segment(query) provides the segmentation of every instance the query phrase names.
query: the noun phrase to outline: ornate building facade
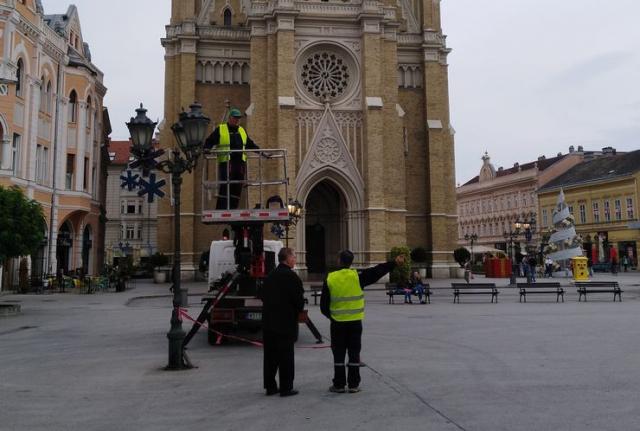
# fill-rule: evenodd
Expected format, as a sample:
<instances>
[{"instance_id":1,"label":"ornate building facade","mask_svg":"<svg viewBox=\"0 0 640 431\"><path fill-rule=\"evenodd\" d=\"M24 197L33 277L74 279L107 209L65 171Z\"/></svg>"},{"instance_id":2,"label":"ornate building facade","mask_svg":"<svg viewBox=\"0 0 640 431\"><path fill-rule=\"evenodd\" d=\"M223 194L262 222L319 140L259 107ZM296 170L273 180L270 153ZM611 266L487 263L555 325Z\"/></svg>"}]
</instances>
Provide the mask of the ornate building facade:
<instances>
[{"instance_id":1,"label":"ornate building facade","mask_svg":"<svg viewBox=\"0 0 640 431\"><path fill-rule=\"evenodd\" d=\"M293 244L298 254L298 266L302 273L321 273L335 265L337 252L344 247L354 251L357 266L383 262L392 246L425 247L429 254L428 271L432 277L449 277L454 269L452 254L456 236L456 217L453 130L449 119L447 46L440 19L440 0L269 1L229 0L172 0L172 18L162 42L166 52L165 120L175 121L180 109L198 99L204 110L214 121L224 116L225 100L246 112L246 125L250 137L264 149L286 149L290 197L304 204L304 215L292 233ZM182 259L193 269L201 252L207 250L211 240L219 237L219 228L201 224L201 174L185 178L182 207ZM171 253L172 231L163 229L158 237L160 251ZM172 219L169 199L159 203L159 219ZM160 142L170 142L169 130L162 131Z\"/></svg>"},{"instance_id":2,"label":"ornate building facade","mask_svg":"<svg viewBox=\"0 0 640 431\"><path fill-rule=\"evenodd\" d=\"M522 222L529 221L533 218L536 222L536 230L532 235L529 245L536 245L540 240L540 234L547 218L546 209L539 213L537 190L582 161L599 157L605 153L598 151L585 151L581 145L576 150L572 145L566 154L559 153L554 157L541 156L535 161L521 164L516 162L513 167L506 169L500 167L496 170L487 152L482 157L482 164L479 174L457 189L456 194L458 210L458 245L469 245L469 241L465 239L465 235L477 235L477 240L473 243L489 248L501 249L507 251L509 239L505 239L504 233L514 231L514 224L518 221ZM527 243L522 235L516 238L516 250L525 250Z\"/></svg>"},{"instance_id":3,"label":"ornate building facade","mask_svg":"<svg viewBox=\"0 0 640 431\"><path fill-rule=\"evenodd\" d=\"M36 200L42 205L47 222L46 241L37 255L30 258L31 274L37 276L45 272L54 272L59 268L68 271L81 268L88 273L95 273L103 261L100 219L100 184L103 174L101 163L101 145L105 139L105 131L109 131L108 117L102 103L106 90L103 84L103 74L92 62L88 44L83 41L78 11L75 6L69 6L65 14L46 15L40 0L5 0L0 2L0 151L0 184L6 186L18 185L31 198ZM9 284L14 283L11 272L17 269L8 267Z\"/></svg>"}]
</instances>

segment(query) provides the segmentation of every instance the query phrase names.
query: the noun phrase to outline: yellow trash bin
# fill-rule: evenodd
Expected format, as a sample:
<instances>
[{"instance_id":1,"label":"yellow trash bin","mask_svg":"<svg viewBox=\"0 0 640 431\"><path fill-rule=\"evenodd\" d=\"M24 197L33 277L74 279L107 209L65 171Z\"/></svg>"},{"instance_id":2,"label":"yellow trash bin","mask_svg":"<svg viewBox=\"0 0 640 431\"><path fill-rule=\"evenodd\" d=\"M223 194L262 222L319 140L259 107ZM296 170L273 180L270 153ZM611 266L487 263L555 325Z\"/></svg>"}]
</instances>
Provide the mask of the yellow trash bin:
<instances>
[{"instance_id":1,"label":"yellow trash bin","mask_svg":"<svg viewBox=\"0 0 640 431\"><path fill-rule=\"evenodd\" d=\"M573 278L576 281L588 281L589 279L588 262L588 258L581 256L571 258L572 262L572 266Z\"/></svg>"}]
</instances>

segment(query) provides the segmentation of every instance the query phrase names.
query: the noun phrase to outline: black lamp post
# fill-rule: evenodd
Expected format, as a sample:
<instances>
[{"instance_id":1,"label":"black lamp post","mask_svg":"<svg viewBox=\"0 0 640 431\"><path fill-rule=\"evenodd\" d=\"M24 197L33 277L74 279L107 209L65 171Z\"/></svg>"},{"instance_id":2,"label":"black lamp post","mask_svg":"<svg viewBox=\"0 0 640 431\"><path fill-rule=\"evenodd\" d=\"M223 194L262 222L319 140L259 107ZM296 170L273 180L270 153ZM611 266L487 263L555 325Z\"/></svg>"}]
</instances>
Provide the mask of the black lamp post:
<instances>
[{"instance_id":1,"label":"black lamp post","mask_svg":"<svg viewBox=\"0 0 640 431\"><path fill-rule=\"evenodd\" d=\"M166 369L171 370L179 370L193 367L184 355L183 343L185 336L179 312L181 305L181 281L180 206L181 202L180 198L182 175L186 172L192 172L202 152L210 119L204 115L200 104L196 103L190 105L190 111L179 113L179 121L171 126L173 132L179 148L173 148L170 158L157 162L155 158L164 154L164 150L156 150L151 143L156 124L146 117L146 112L141 103L140 108L136 109L137 116L127 123L133 144L131 150L135 160L130 167L142 167L143 175L149 175L150 171L154 169L171 175L174 195L174 248L173 271L173 309L171 319L171 327L167 335L169 342L169 363Z\"/></svg>"},{"instance_id":2,"label":"black lamp post","mask_svg":"<svg viewBox=\"0 0 640 431\"><path fill-rule=\"evenodd\" d=\"M474 262L474 258L473 249L474 243L478 238L477 234L473 233L471 234L465 234L464 239L469 242L470 242L471 254L471 263L473 266Z\"/></svg>"},{"instance_id":3,"label":"black lamp post","mask_svg":"<svg viewBox=\"0 0 640 431\"><path fill-rule=\"evenodd\" d=\"M289 220L285 225L285 244L288 249L289 245L289 229L290 225L296 225L300 218L302 214L302 210L303 208L301 203L297 200L292 200L290 199L287 205L287 208L289 216Z\"/></svg>"},{"instance_id":4,"label":"black lamp post","mask_svg":"<svg viewBox=\"0 0 640 431\"><path fill-rule=\"evenodd\" d=\"M504 232L503 236L508 242L508 249L510 252L510 257L512 265L512 269L510 277L510 285L515 286L517 281L516 280L516 266L514 245L514 241L520 234L521 223L517 221L513 225L513 226L508 232Z\"/></svg>"}]
</instances>

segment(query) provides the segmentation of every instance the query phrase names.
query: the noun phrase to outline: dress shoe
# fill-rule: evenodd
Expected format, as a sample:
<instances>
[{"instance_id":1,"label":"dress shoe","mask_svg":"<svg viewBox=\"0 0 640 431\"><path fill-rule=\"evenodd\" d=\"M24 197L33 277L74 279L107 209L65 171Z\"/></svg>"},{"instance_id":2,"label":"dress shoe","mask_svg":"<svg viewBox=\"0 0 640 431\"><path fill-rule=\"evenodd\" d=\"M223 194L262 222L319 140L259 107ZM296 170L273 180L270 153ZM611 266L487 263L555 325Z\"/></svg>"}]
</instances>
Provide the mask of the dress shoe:
<instances>
[{"instance_id":1,"label":"dress shoe","mask_svg":"<svg viewBox=\"0 0 640 431\"><path fill-rule=\"evenodd\" d=\"M300 392L297 390L293 389L291 390L285 391L280 393L281 398L282 397L293 396L298 394Z\"/></svg>"},{"instance_id":2,"label":"dress shoe","mask_svg":"<svg viewBox=\"0 0 640 431\"><path fill-rule=\"evenodd\" d=\"M279 393L278 387L274 389L267 389L266 391L266 395L269 396L274 395L278 393Z\"/></svg>"},{"instance_id":3,"label":"dress shoe","mask_svg":"<svg viewBox=\"0 0 640 431\"><path fill-rule=\"evenodd\" d=\"M329 392L336 393L345 393L345 389L343 386L342 388L336 387L332 385L329 389Z\"/></svg>"}]
</instances>

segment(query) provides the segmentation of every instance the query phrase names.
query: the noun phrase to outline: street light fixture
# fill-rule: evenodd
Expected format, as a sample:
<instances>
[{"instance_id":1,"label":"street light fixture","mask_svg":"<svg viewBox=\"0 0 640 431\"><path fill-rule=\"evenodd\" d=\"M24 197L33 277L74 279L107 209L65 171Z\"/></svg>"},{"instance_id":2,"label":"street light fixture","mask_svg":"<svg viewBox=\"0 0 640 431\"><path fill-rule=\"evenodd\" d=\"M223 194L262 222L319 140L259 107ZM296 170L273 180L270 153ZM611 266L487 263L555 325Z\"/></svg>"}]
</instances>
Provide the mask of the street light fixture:
<instances>
[{"instance_id":1,"label":"street light fixture","mask_svg":"<svg viewBox=\"0 0 640 431\"><path fill-rule=\"evenodd\" d=\"M180 317L180 307L182 306L181 271L180 197L182 181L182 175L186 172L192 172L203 150L203 146L210 119L203 114L201 105L195 102L190 106L189 112L180 112L178 121L170 127L179 146L171 149L171 157L159 162L154 159L164 154L164 150L157 150L152 147L152 139L156 124L146 117L147 110L142 105L136 110L137 116L127 123L133 144L131 150L134 160L130 166L134 168L140 166L145 176L149 175L150 171L155 169L171 176L174 200L174 242L173 265L173 307L171 319L171 327L167 335L169 342L169 363L166 369L175 370L191 368L192 366L185 354L183 346L185 335ZM152 190L142 191L138 194L149 193L152 201Z\"/></svg>"},{"instance_id":2,"label":"street light fixture","mask_svg":"<svg viewBox=\"0 0 640 431\"><path fill-rule=\"evenodd\" d=\"M532 213L529 220L522 221L519 219L513 223L513 228L508 231L503 233L503 237L507 240L511 251L510 255L512 264L512 269L510 279L510 284L515 286L516 282L515 268L516 266L514 240L518 238L520 235L524 235L526 241L530 243L533 233L535 233L535 217Z\"/></svg>"},{"instance_id":3,"label":"street light fixture","mask_svg":"<svg viewBox=\"0 0 640 431\"><path fill-rule=\"evenodd\" d=\"M303 206L298 200L294 200L290 199L287 205L287 209L289 216L289 220L285 224L285 244L288 248L289 234L289 229L290 225L297 225L297 223L301 217L302 213Z\"/></svg>"}]
</instances>

